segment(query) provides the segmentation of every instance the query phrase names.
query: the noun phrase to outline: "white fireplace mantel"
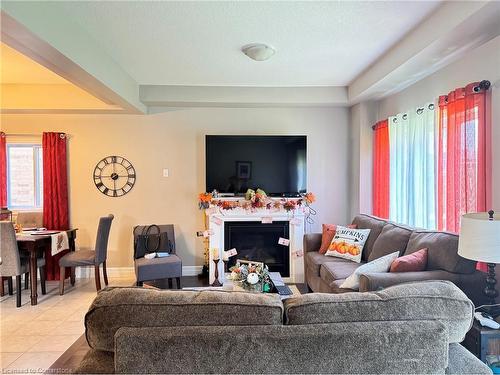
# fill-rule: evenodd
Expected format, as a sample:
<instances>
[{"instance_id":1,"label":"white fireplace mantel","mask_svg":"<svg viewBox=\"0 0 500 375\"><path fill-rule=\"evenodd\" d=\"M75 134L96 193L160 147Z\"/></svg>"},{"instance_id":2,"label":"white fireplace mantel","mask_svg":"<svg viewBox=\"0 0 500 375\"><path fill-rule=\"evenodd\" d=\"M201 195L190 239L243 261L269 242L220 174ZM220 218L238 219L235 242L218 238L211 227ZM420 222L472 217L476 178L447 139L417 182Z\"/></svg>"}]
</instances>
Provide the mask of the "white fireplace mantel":
<instances>
[{"instance_id":1,"label":"white fireplace mantel","mask_svg":"<svg viewBox=\"0 0 500 375\"><path fill-rule=\"evenodd\" d=\"M262 218L272 218L273 221L289 221L289 237L290 242L288 248L290 255L290 277L282 280L291 283L300 283L304 282L303 255L302 245L303 241L305 216L301 208L288 212L283 209L257 209L253 211L247 210L240 208L236 208L231 210L207 209L206 213L208 217L209 241L209 276L210 285L214 282L215 266L213 259L213 249L217 249L221 260L218 264L219 277L219 281L224 282L222 254L225 248L224 239L224 232L225 222L230 221L236 222L241 221L253 221L262 222Z\"/></svg>"}]
</instances>

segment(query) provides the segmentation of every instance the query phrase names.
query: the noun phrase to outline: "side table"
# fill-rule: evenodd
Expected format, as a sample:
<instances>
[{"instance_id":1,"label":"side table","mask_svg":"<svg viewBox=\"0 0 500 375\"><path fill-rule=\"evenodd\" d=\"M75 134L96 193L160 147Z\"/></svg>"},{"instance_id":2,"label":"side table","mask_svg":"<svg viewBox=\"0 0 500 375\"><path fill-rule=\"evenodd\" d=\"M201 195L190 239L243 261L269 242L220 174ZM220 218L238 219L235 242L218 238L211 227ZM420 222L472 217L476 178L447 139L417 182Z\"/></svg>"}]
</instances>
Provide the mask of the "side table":
<instances>
[{"instance_id":1,"label":"side table","mask_svg":"<svg viewBox=\"0 0 500 375\"><path fill-rule=\"evenodd\" d=\"M472 327L466 335L462 345L479 358L480 360L489 365L495 362L500 362L500 329L496 330L481 326L479 322L475 319Z\"/></svg>"}]
</instances>

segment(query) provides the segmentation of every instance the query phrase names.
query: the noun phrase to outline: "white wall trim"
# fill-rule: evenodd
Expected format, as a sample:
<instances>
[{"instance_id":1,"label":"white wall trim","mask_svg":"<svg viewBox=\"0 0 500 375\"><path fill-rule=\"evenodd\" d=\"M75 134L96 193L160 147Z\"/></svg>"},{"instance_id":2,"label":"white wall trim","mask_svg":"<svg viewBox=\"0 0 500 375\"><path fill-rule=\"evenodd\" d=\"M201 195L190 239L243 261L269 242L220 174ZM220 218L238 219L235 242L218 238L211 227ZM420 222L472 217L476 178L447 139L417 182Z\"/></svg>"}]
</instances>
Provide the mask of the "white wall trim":
<instances>
[{"instance_id":1,"label":"white wall trim","mask_svg":"<svg viewBox=\"0 0 500 375\"><path fill-rule=\"evenodd\" d=\"M135 278L134 267L107 267L107 273L109 278L124 277L130 277ZM93 278L94 274L94 270L90 267L78 267L75 272L77 278ZM202 271L203 266L183 266L182 273L183 276L195 276L199 275Z\"/></svg>"}]
</instances>

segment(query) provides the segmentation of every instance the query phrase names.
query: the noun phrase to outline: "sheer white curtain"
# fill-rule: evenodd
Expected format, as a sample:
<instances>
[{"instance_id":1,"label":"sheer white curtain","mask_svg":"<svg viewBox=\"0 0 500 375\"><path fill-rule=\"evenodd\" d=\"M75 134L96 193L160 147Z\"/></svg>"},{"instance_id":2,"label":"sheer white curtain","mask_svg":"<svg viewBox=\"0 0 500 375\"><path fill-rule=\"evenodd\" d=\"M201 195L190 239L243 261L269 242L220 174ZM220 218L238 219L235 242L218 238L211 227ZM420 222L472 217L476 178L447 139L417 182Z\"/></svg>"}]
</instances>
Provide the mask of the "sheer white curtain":
<instances>
[{"instance_id":1,"label":"sheer white curtain","mask_svg":"<svg viewBox=\"0 0 500 375\"><path fill-rule=\"evenodd\" d=\"M436 225L435 180L435 117L434 104L430 103L424 106L389 118L390 158L390 197L389 218L396 222L424 228L435 229Z\"/></svg>"}]
</instances>

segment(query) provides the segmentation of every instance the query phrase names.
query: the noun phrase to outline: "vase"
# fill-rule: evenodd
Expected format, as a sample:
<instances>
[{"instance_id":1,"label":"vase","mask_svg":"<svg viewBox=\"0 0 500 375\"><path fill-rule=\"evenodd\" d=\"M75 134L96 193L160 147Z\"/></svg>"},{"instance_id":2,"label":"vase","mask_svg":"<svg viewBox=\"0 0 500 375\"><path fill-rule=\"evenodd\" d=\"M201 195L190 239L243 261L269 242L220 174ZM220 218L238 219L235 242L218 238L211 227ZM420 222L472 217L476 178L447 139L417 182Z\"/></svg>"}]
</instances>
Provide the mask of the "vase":
<instances>
[{"instance_id":1,"label":"vase","mask_svg":"<svg viewBox=\"0 0 500 375\"><path fill-rule=\"evenodd\" d=\"M263 290L263 285L262 281L252 285L242 281L234 281L233 284L234 288L232 288L236 291L244 291L254 293L261 293Z\"/></svg>"}]
</instances>

